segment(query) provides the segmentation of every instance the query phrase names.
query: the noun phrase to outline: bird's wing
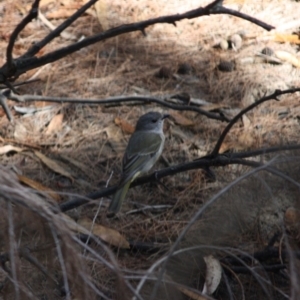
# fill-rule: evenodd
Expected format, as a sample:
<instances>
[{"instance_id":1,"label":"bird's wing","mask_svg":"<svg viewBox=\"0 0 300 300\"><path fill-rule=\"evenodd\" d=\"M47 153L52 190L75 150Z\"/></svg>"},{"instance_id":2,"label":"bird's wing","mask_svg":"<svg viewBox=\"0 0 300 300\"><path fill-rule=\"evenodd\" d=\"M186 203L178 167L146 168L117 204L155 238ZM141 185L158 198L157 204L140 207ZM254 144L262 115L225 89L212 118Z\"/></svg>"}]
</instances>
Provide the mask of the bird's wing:
<instances>
[{"instance_id":1,"label":"bird's wing","mask_svg":"<svg viewBox=\"0 0 300 300\"><path fill-rule=\"evenodd\" d=\"M161 135L157 133L149 132L146 133L142 132L135 132L131 137L127 146L126 151L123 158L123 179L127 178L128 179L132 178L135 173L141 171L147 163L159 150L163 141ZM126 183L122 180L124 184ZM147 138L144 136L147 135Z\"/></svg>"}]
</instances>

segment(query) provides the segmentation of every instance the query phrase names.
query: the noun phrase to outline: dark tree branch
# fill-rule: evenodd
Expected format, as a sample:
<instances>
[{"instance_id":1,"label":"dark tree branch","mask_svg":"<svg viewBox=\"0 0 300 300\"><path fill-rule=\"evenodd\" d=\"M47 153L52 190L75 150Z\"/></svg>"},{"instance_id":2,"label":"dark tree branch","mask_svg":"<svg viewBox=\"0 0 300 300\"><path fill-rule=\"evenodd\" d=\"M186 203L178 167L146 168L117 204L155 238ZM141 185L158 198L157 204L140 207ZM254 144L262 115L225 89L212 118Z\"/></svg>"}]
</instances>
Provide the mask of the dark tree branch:
<instances>
[{"instance_id":1,"label":"dark tree branch","mask_svg":"<svg viewBox=\"0 0 300 300\"><path fill-rule=\"evenodd\" d=\"M265 265L263 264L258 267L251 267L252 270L256 270L260 269L265 271L267 272L276 273L284 269L287 269L287 264L283 264L277 263L279 264L273 263L275 264ZM238 273L248 274L252 272L249 269L249 267L237 266L228 266L233 272Z\"/></svg>"},{"instance_id":2,"label":"dark tree branch","mask_svg":"<svg viewBox=\"0 0 300 300\"><path fill-rule=\"evenodd\" d=\"M123 34L136 31L140 31L144 32L146 28L152 25L160 23L165 23L174 24L178 21L185 19L191 19L207 15L224 13L225 14L230 14L247 20L267 30L273 29L274 27L267 24L256 19L232 10L227 9L220 6L221 1L215 1L203 8L201 7L182 14L178 14L160 17L140 22L122 25L117 27L84 39L84 40L62 48L39 57L31 57L29 56L36 54L39 48L44 46L55 37L78 17L93 1L92 0L82 8L79 13L77 12L62 24L58 29L51 33L41 41L34 46L25 54L19 58L14 60L15 69L9 68L8 67L13 64L11 56L9 65L7 64L0 68L0 82L3 82L7 78L14 80L24 73L30 70L58 60L63 57L95 43L101 41ZM27 25L28 21L26 18L16 28L21 28L26 19ZM13 42L8 49L12 50Z\"/></svg>"},{"instance_id":3,"label":"dark tree branch","mask_svg":"<svg viewBox=\"0 0 300 300\"><path fill-rule=\"evenodd\" d=\"M222 167L233 164L237 164L249 166L253 168L262 167L263 164L253 161L242 159L243 158L260 155L267 153L277 152L279 151L300 149L300 144L296 145L256 150L252 152L236 153L218 155L215 157L206 157L190 162L180 164L157 171L149 175L138 178L130 185L130 188L143 184L155 182L167 176L171 176L179 173L197 169L204 169L208 167ZM75 208L94 200L114 194L119 186L115 185L92 193L86 196L78 196L60 205L60 209L64 212ZM265 166L265 170L276 175L288 180L292 180L278 170Z\"/></svg>"},{"instance_id":4,"label":"dark tree branch","mask_svg":"<svg viewBox=\"0 0 300 300\"><path fill-rule=\"evenodd\" d=\"M25 81L12 84L10 85L14 88L18 86L22 86L23 85L35 82L40 81L40 79L33 79ZM2 85L2 87L0 84L0 90L5 89L9 86L5 85L7 86ZM9 94L8 92L4 94ZM13 92L15 93L14 90Z\"/></svg>"},{"instance_id":5,"label":"dark tree branch","mask_svg":"<svg viewBox=\"0 0 300 300\"><path fill-rule=\"evenodd\" d=\"M35 0L28 15L19 23L11 35L8 45L6 53L7 63L7 72L6 76L7 78L11 76L15 73L17 67L14 63L12 53L15 42L17 38L21 31L25 28L27 24L37 17L38 13L38 9L40 0Z\"/></svg>"},{"instance_id":6,"label":"dark tree branch","mask_svg":"<svg viewBox=\"0 0 300 300\"><path fill-rule=\"evenodd\" d=\"M269 31L273 29L275 29L275 27L268 24L250 16L240 12L230 9L226 8L222 6L218 5L219 6L214 6L211 10L210 14L228 14L248 21Z\"/></svg>"},{"instance_id":7,"label":"dark tree branch","mask_svg":"<svg viewBox=\"0 0 300 300\"><path fill-rule=\"evenodd\" d=\"M50 102L67 103L88 104L92 105L99 104L97 105L114 104L132 102L156 103L162 106L181 111L193 111L198 113L204 115L209 118L228 122L229 120L228 118L222 115L214 113L209 112L195 106L183 105L172 104L163 100L159 98L148 96L125 96L113 97L102 99L75 99L64 97L53 97L33 95L18 95L8 90L4 92L5 96L11 100L22 102L41 101Z\"/></svg>"},{"instance_id":8,"label":"dark tree branch","mask_svg":"<svg viewBox=\"0 0 300 300\"><path fill-rule=\"evenodd\" d=\"M251 264L255 261L259 261L262 265L259 267L263 267L266 271L277 271L286 267L286 265L281 263L278 259L283 259L285 262L289 258L290 254L287 250L280 249L279 247L266 247L264 250L255 252L253 254L241 255L236 256L246 264ZM223 258L222 257L221 262L225 264L233 270L237 270L237 272L245 272L245 269L241 265L240 261L235 258L237 257L231 256L227 256ZM300 256L300 251L294 251L293 253L299 260ZM242 270L237 268L242 267Z\"/></svg>"}]
</instances>

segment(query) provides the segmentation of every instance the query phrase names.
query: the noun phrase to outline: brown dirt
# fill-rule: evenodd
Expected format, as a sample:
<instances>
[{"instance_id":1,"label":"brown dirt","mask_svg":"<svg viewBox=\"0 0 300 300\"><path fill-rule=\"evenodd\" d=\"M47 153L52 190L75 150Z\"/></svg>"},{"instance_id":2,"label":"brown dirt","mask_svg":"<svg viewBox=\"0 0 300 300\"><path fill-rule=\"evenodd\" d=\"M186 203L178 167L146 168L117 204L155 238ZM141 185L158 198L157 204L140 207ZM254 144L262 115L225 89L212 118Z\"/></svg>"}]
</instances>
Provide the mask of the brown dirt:
<instances>
[{"instance_id":1,"label":"brown dirt","mask_svg":"<svg viewBox=\"0 0 300 300\"><path fill-rule=\"evenodd\" d=\"M18 93L63 97L96 99L121 95L145 95L164 96L184 92L189 93L191 97L227 107L222 111L229 116L233 116L242 108L274 90L300 86L300 69L285 61L279 64L266 63L258 54L267 47L275 51L287 51L291 57L300 60L299 44L277 41L279 34L287 35L299 31L299 2L288 0L266 1L225 1L226 6L253 16L275 26L276 30L270 33L244 20L224 15L208 16L192 20L184 20L174 25L160 24L146 29L147 37L138 32L118 37L83 49L59 61L29 72L20 77L19 81L37 77L40 81L18 88ZM60 104L39 102L28 104L10 103L14 116L14 123L10 123L1 110L0 129L0 146L11 145L24 149L18 153L12 152L0 156L2 166L36 181L61 195L61 201L65 201L77 194L84 195L117 182L120 172L120 164L124 148L130 136L114 123L116 116L133 126L140 115L150 110L173 111L153 105L121 105L117 106ZM162 180L169 190L154 184L138 187L129 191L126 202L121 209L124 213L135 208L137 203L153 205L162 204L172 205L172 208L159 213L129 214L113 220L105 218L105 211L109 200L105 197L96 223L116 229L128 239L147 242L172 243L196 211L213 195L229 182L246 171L245 167L231 166L216 170L217 182L206 182L203 171L198 170L180 174ZM261 249L282 224L284 211L297 200L297 193L285 183L262 176L236 188L220 202L226 202L226 206L212 207L205 220L214 226L204 226L205 222L200 220L185 240L185 245L198 245L206 243L219 246L238 246L247 251ZM279 101L269 101L247 114L247 118L235 125L222 147L222 151L240 151L299 142L300 93L281 97ZM168 14L181 13L210 1L164 1L145 3L137 1L112 1L104 2L99 21L93 8L66 30L76 39L98 33L105 28ZM193 112L179 112L193 123L189 126L179 125L173 117L165 123L166 139L163 160L156 164L157 169L191 160L209 153L226 124L205 117ZM29 9L32 1L26 0L15 0L0 4L0 65L5 64L5 51L10 34ZM14 52L15 57L21 54L33 43L49 33L47 26L39 19L30 23L18 38ZM64 20L51 18L61 13L68 15L85 1L79 0L45 1L41 4L41 12L56 26ZM123 268L134 270L147 269L158 257L120 250L115 252L119 265ZM111 272L91 259L86 272L98 283L98 287L109 294L115 279ZM73 180L54 171L41 162L33 152L37 150L55 161L70 174ZM217 47L219 42L243 31L242 48L223 50ZM93 205L81 207L68 214L77 220L86 217L93 219L99 206L97 202ZM71 43L63 37L59 37L42 49L40 55ZM47 294L47 283L43 287L33 275L31 284L36 295ZM54 128L54 132L47 134L48 125L57 114L63 114L63 123ZM223 72L217 69L220 61L234 61L235 67L232 72ZM14 105L27 108L31 106L38 110L33 114L19 114L13 109ZM168 79L155 76L162 66L168 68L171 75ZM251 299L251 280L242 278L242 282L247 288L246 299ZM24 245L38 243L34 234L25 238ZM188 64L188 74L176 74L182 64ZM3 297L12 293L3 283ZM296 181L295 165L289 165ZM288 293L289 286L277 284ZM234 293L240 295L239 287L234 286ZM224 295L220 294L215 297L223 300ZM55 266L53 274L61 267ZM56 293L57 300L63 298ZM199 238L202 229L205 234ZM227 221L234 217L235 222ZM48 255L54 260L52 252ZM35 219L29 215L28 220Z\"/></svg>"}]
</instances>

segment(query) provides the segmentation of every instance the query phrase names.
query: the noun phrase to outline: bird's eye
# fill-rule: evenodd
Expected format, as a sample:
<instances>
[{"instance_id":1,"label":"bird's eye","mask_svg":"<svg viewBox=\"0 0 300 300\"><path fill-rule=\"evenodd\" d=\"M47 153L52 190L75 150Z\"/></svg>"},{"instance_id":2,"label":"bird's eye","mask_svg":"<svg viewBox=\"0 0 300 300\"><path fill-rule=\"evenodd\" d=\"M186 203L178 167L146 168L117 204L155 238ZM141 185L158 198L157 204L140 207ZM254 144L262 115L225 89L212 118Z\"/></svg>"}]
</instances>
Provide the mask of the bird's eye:
<instances>
[{"instance_id":1,"label":"bird's eye","mask_svg":"<svg viewBox=\"0 0 300 300\"><path fill-rule=\"evenodd\" d=\"M156 119L152 119L152 123L155 123L156 121Z\"/></svg>"}]
</instances>

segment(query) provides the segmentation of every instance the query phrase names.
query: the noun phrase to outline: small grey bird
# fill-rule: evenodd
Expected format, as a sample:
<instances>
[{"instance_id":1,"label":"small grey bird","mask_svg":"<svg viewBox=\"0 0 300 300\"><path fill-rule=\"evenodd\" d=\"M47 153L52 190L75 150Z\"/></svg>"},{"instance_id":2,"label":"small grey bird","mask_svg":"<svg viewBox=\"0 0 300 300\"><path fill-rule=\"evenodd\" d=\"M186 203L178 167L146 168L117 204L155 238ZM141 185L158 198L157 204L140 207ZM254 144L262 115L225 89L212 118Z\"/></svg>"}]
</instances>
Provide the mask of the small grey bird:
<instances>
[{"instance_id":1,"label":"small grey bird","mask_svg":"<svg viewBox=\"0 0 300 300\"><path fill-rule=\"evenodd\" d=\"M163 125L165 117L166 118L170 116L166 114L163 115L157 112L149 112L140 117L136 125L135 131L130 138L123 158L123 171L121 179L119 183L118 189L114 195L112 200L108 209L108 215L114 215L119 211L131 183L139 176L148 172L159 158L163 149L165 138L163 131Z\"/></svg>"}]
</instances>

